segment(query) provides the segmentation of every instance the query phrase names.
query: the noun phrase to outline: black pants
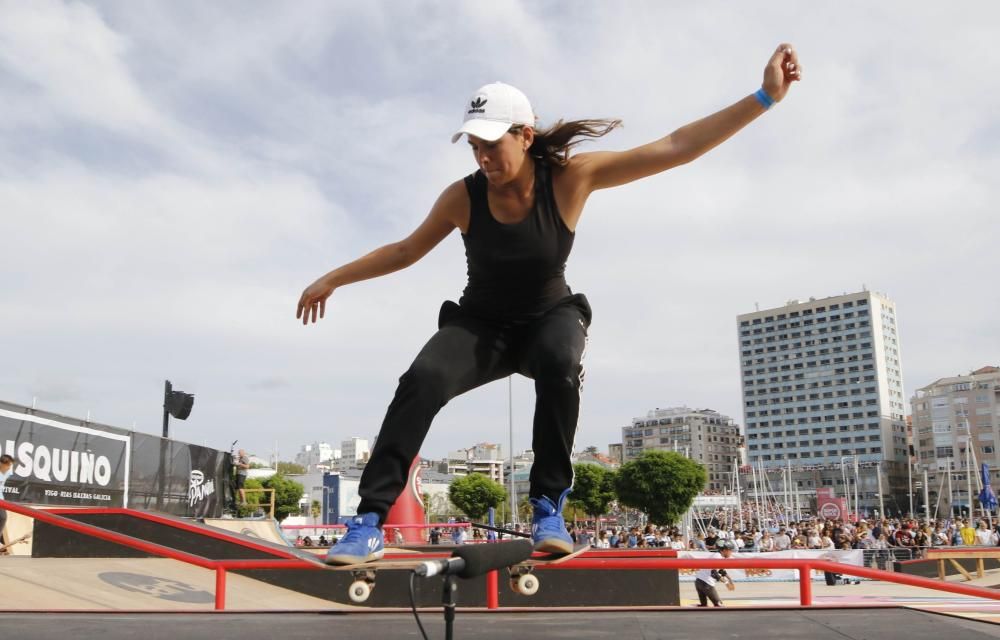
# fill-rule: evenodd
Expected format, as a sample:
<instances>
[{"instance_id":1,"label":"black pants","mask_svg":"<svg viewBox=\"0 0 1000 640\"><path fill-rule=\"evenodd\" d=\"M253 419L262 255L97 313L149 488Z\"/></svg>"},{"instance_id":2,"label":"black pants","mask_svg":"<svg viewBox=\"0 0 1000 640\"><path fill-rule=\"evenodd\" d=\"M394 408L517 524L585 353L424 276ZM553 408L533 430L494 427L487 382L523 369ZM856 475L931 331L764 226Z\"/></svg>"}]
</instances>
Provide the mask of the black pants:
<instances>
[{"instance_id":1,"label":"black pants","mask_svg":"<svg viewBox=\"0 0 1000 640\"><path fill-rule=\"evenodd\" d=\"M710 585L700 579L696 579L695 584L700 603L700 606L706 606L709 599L715 607L720 607L722 602L715 587L715 586Z\"/></svg>"},{"instance_id":2,"label":"black pants","mask_svg":"<svg viewBox=\"0 0 1000 640\"><path fill-rule=\"evenodd\" d=\"M584 295L577 294L567 298L540 318L524 323L498 323L469 315L453 302L444 302L439 318L439 329L423 348L407 371L402 375L361 479L359 513L372 512L378 513L381 522L405 486L411 462L417 455L434 417L449 400L486 383L518 373L535 380L536 399L532 443L535 459L530 475L530 496L547 496L554 500L573 483L571 456L576 431L583 374L582 359L592 312Z\"/></svg>"}]
</instances>

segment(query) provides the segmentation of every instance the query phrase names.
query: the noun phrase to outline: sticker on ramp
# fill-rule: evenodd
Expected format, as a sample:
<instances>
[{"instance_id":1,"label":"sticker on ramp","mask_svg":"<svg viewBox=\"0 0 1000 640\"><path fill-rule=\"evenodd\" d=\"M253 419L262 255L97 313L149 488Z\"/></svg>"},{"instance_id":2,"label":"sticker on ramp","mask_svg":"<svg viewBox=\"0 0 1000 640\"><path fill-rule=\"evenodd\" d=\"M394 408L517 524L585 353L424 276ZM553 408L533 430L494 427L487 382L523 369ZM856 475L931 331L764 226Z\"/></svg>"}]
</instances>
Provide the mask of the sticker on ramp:
<instances>
[{"instance_id":1,"label":"sticker on ramp","mask_svg":"<svg viewBox=\"0 0 1000 640\"><path fill-rule=\"evenodd\" d=\"M207 603L213 603L215 599L214 595L195 586L180 581L143 574L124 572L104 572L97 576L106 583L124 590L144 594L161 599L184 603L198 604Z\"/></svg>"}]
</instances>

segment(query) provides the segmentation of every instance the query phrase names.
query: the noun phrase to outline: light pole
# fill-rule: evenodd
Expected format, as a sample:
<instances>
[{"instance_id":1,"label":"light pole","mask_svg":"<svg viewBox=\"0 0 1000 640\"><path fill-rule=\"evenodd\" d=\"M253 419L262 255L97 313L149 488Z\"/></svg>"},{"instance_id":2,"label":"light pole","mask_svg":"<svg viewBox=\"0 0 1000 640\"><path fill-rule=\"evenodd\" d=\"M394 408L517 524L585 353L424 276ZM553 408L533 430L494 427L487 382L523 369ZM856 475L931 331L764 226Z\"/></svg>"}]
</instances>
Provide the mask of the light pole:
<instances>
[{"instance_id":1,"label":"light pole","mask_svg":"<svg viewBox=\"0 0 1000 640\"><path fill-rule=\"evenodd\" d=\"M847 504L848 518L849 519L852 508L852 499L845 467L845 460L852 458L854 458L856 463L857 458L853 455L849 455L847 456L841 456L840 461L842 476L842 481L844 485L844 492ZM855 510L857 509L857 505L855 505Z\"/></svg>"},{"instance_id":2,"label":"light pole","mask_svg":"<svg viewBox=\"0 0 1000 640\"><path fill-rule=\"evenodd\" d=\"M913 493L912 476L912 456L908 453L907 457L908 477L909 507L909 517L914 517ZM925 503L925 509L929 508ZM890 491L891 489L891 483L890 485Z\"/></svg>"}]
</instances>

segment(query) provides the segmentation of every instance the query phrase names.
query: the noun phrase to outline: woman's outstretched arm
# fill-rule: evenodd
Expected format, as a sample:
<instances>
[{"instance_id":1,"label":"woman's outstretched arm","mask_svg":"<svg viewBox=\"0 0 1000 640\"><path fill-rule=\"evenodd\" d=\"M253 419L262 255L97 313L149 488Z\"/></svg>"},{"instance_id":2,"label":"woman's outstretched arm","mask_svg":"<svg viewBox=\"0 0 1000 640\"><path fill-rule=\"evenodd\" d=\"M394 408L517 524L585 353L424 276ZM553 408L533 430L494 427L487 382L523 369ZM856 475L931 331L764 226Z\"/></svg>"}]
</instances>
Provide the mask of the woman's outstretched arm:
<instances>
[{"instance_id":1,"label":"woman's outstretched arm","mask_svg":"<svg viewBox=\"0 0 1000 640\"><path fill-rule=\"evenodd\" d=\"M463 182L459 181L449 186L438 198L427 217L415 231L403 240L383 246L353 261L343 265L323 275L304 290L297 305L296 318L302 320L303 324L314 323L325 315L326 301L337 287L385 275L406 268L419 260L444 239L457 225L456 221L461 211L468 208L468 198Z\"/></svg>"},{"instance_id":2,"label":"woman's outstretched arm","mask_svg":"<svg viewBox=\"0 0 1000 640\"><path fill-rule=\"evenodd\" d=\"M578 172L579 182L586 192L623 185L692 161L728 139L766 111L765 102L779 102L784 98L793 82L800 80L802 70L795 51L790 44L781 44L771 57L765 69L762 90L767 95L752 94L720 111L684 126L665 137L648 144L624 152L602 152L582 153L572 159L573 169Z\"/></svg>"}]
</instances>

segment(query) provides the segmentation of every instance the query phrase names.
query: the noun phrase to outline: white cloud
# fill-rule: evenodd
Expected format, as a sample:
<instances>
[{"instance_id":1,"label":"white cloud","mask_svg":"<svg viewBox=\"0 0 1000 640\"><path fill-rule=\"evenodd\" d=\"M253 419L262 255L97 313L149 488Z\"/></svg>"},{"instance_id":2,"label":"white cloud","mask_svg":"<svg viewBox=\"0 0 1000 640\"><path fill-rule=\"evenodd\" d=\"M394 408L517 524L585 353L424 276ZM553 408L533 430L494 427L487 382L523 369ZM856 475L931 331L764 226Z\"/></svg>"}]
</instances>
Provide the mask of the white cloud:
<instances>
[{"instance_id":1,"label":"white cloud","mask_svg":"<svg viewBox=\"0 0 1000 640\"><path fill-rule=\"evenodd\" d=\"M46 1L0 3L0 292L5 300L0 335L14 336L0 380L0 398L39 406L156 432L162 378L199 394L194 414L178 435L225 448L237 435L249 448L268 449L279 436L288 455L301 443L375 434L398 376L433 330L440 300L457 297L464 283L464 258L457 233L408 271L336 291L323 324L302 328L292 318L300 290L323 271L409 233L445 186L474 168L464 146L447 144L465 97L479 84L503 78L527 91L544 123L563 117L622 116L627 126L589 148L622 148L651 140L754 91L769 52L784 38L797 44L807 79L780 105L730 142L690 166L590 199L568 271L571 286L588 294L595 309L579 444L603 446L620 438L617 428L651 408L682 404L714 407L741 421L735 315L752 309L867 287L886 291L899 305L906 391L949 374L997 361L1000 345L991 321L1000 311L989 280L1000 265L995 251L1000 85L986 70L997 67L998 8L987 2L966 13L901 3L747 6L669 3L295 3L91 3ZM442 411L424 450L434 456L465 442L506 439L506 385L496 383L455 400ZM531 381L514 382L515 448L530 446Z\"/></svg>"}]
</instances>

